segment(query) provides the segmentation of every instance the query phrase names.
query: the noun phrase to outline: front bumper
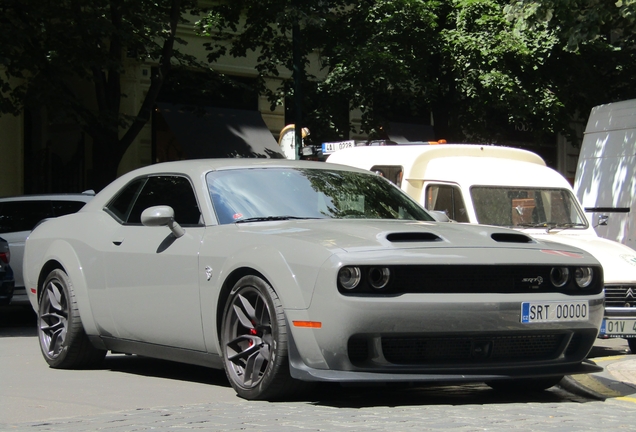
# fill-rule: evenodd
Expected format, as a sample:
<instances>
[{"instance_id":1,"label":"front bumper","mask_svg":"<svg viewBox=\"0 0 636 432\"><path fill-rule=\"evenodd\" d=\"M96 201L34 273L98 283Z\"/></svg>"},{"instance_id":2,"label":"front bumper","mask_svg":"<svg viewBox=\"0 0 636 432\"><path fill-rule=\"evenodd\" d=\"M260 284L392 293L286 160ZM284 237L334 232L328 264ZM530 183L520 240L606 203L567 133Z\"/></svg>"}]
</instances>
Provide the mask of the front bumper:
<instances>
[{"instance_id":1,"label":"front bumper","mask_svg":"<svg viewBox=\"0 0 636 432\"><path fill-rule=\"evenodd\" d=\"M328 297L315 292L310 308L305 310L285 310L289 325L290 367L292 376L300 380L354 382L383 381L484 381L509 378L545 377L599 371L594 365L583 363L597 336L603 315L603 295L589 296L589 318L585 321L521 324L521 302L538 299L516 294L496 295L411 294L393 297L350 297L332 293ZM321 322L321 328L294 327L293 321ZM546 293L541 298L545 301L563 300L563 295Z\"/></svg>"}]
</instances>

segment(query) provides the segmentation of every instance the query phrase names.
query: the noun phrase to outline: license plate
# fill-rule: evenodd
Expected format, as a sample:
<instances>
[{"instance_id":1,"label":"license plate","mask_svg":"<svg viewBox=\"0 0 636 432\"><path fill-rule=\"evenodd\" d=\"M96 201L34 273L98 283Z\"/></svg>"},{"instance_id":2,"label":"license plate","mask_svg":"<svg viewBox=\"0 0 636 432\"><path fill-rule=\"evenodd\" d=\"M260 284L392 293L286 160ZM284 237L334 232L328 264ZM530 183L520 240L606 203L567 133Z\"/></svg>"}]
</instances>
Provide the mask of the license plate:
<instances>
[{"instance_id":1,"label":"license plate","mask_svg":"<svg viewBox=\"0 0 636 432\"><path fill-rule=\"evenodd\" d=\"M544 302L523 302L521 305L521 323L528 323L566 322L574 321L587 321L589 313L589 305L587 301L574 301L568 302L550 301Z\"/></svg>"},{"instance_id":2,"label":"license plate","mask_svg":"<svg viewBox=\"0 0 636 432\"><path fill-rule=\"evenodd\" d=\"M342 149L355 147L355 140L350 140L348 141L336 142L332 142L322 143L322 154L330 154Z\"/></svg>"},{"instance_id":3,"label":"license plate","mask_svg":"<svg viewBox=\"0 0 636 432\"><path fill-rule=\"evenodd\" d=\"M601 335L636 335L636 320L619 320L603 319L601 327L599 333Z\"/></svg>"}]
</instances>

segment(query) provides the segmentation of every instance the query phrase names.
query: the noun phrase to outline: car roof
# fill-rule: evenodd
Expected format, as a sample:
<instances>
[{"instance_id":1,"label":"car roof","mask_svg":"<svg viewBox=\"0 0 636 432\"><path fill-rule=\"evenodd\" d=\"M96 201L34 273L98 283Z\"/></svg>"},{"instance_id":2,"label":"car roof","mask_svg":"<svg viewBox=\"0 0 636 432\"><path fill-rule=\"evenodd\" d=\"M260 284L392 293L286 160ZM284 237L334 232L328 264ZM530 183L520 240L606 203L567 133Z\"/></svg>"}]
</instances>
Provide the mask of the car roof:
<instances>
[{"instance_id":1,"label":"car roof","mask_svg":"<svg viewBox=\"0 0 636 432\"><path fill-rule=\"evenodd\" d=\"M203 177L209 172L214 171L241 169L270 168L298 168L329 169L343 171L353 171L370 175L370 171L337 164L332 164L316 161L258 158L217 158L215 159L196 159L161 163L150 165L128 172L112 182L96 195L96 199L91 201L84 210L101 208L119 190L135 178L157 174L179 174L188 176L194 181Z\"/></svg>"},{"instance_id":2,"label":"car roof","mask_svg":"<svg viewBox=\"0 0 636 432\"><path fill-rule=\"evenodd\" d=\"M374 166L399 165L404 169L404 180L453 182L468 186L475 185L488 185L534 187L558 187L571 188L566 179L558 172L546 166L545 161L537 154L526 150L501 146L473 144L441 144L431 145L363 146L340 150L329 157L328 162L350 165L369 170Z\"/></svg>"}]
</instances>

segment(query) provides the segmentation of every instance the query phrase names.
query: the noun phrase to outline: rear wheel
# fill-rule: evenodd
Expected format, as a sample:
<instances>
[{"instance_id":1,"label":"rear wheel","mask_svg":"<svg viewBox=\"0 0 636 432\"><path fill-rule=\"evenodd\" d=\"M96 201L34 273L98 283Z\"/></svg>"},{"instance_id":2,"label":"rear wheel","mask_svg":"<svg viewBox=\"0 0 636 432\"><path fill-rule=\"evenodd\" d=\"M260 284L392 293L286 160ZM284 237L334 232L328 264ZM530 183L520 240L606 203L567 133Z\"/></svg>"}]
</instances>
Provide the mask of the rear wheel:
<instances>
[{"instance_id":1,"label":"rear wheel","mask_svg":"<svg viewBox=\"0 0 636 432\"><path fill-rule=\"evenodd\" d=\"M487 382L486 384L495 390L509 392L513 391L516 392L535 392L547 390L560 382L563 378L563 376L554 376L556 377L535 378L498 380Z\"/></svg>"},{"instance_id":2,"label":"rear wheel","mask_svg":"<svg viewBox=\"0 0 636 432\"><path fill-rule=\"evenodd\" d=\"M632 354L636 354L636 338L629 338L627 339L628 345Z\"/></svg>"},{"instance_id":3,"label":"rear wheel","mask_svg":"<svg viewBox=\"0 0 636 432\"><path fill-rule=\"evenodd\" d=\"M91 366L99 362L104 358L106 351L95 348L90 342L84 330L76 303L72 285L68 275L59 268L48 274L43 286L43 292L40 298L37 323L40 346L43 355L48 364L54 368L81 368Z\"/></svg>"},{"instance_id":4,"label":"rear wheel","mask_svg":"<svg viewBox=\"0 0 636 432\"><path fill-rule=\"evenodd\" d=\"M221 335L225 371L232 386L240 397L247 399L274 399L287 397L300 390L303 383L290 377L288 358L287 330L282 305L277 295L270 285L257 276L245 276L236 283L231 292L223 314Z\"/></svg>"}]
</instances>

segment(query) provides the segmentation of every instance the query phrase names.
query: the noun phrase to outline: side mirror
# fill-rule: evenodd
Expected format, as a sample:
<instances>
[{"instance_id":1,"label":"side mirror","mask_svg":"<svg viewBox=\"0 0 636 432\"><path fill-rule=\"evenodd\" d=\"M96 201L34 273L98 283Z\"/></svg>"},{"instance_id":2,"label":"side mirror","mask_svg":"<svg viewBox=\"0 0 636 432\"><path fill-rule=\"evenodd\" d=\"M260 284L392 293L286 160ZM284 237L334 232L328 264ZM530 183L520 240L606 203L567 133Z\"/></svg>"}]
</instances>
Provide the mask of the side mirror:
<instances>
[{"instance_id":1,"label":"side mirror","mask_svg":"<svg viewBox=\"0 0 636 432\"><path fill-rule=\"evenodd\" d=\"M167 226L172 232L177 239L185 234L184 229L174 220L174 210L169 206L154 206L144 210L141 215L141 223L145 226L151 227L162 226Z\"/></svg>"},{"instance_id":2,"label":"side mirror","mask_svg":"<svg viewBox=\"0 0 636 432\"><path fill-rule=\"evenodd\" d=\"M438 222L453 222L453 220L448 217L446 213L442 211L432 210L427 210L430 215Z\"/></svg>"}]
</instances>

